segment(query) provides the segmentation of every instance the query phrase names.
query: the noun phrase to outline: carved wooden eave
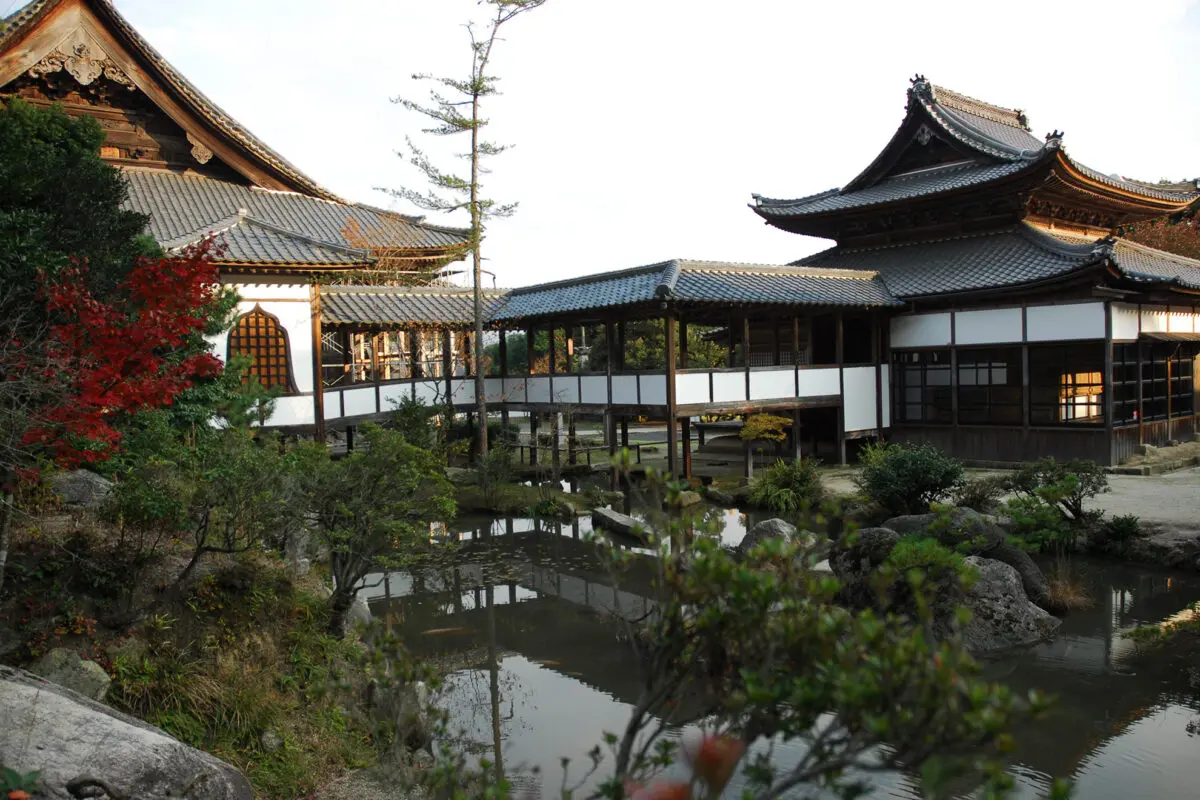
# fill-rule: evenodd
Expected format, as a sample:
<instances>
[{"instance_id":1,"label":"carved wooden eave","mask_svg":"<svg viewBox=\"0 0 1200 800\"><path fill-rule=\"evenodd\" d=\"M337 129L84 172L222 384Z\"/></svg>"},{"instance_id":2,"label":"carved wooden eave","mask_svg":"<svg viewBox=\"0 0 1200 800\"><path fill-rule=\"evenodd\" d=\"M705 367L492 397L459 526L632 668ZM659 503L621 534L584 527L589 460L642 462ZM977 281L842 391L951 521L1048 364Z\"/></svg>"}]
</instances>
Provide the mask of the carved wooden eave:
<instances>
[{"instance_id":1,"label":"carved wooden eave","mask_svg":"<svg viewBox=\"0 0 1200 800\"><path fill-rule=\"evenodd\" d=\"M35 0L11 18L7 29L0 36L0 93L10 88L19 80L44 80L69 75L81 88L116 87L142 96L183 131L197 167L213 166L214 159L252 185L283 191L293 191L330 200L340 199L298 170L226 114L171 67L106 0Z\"/></svg>"}]
</instances>

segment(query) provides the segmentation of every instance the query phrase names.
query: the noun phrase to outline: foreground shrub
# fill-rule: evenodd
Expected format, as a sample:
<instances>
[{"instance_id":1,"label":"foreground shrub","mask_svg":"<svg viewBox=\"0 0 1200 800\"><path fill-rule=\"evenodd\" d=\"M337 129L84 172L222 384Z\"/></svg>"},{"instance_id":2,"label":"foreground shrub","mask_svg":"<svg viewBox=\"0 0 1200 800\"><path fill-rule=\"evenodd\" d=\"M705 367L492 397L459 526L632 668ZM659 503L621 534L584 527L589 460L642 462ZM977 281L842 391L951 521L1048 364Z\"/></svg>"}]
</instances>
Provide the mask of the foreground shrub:
<instances>
[{"instance_id":1,"label":"foreground shrub","mask_svg":"<svg viewBox=\"0 0 1200 800\"><path fill-rule=\"evenodd\" d=\"M750 488L749 500L752 505L782 513L793 513L817 507L825 495L815 460L802 458L789 462L779 460L754 480Z\"/></svg>"},{"instance_id":2,"label":"foreground shrub","mask_svg":"<svg viewBox=\"0 0 1200 800\"><path fill-rule=\"evenodd\" d=\"M878 504L891 515L900 515L924 513L928 511L930 504L945 498L963 482L964 471L961 463L933 445L925 444L876 443L866 446L861 453L862 467L856 479L860 488L867 497Z\"/></svg>"}]
</instances>

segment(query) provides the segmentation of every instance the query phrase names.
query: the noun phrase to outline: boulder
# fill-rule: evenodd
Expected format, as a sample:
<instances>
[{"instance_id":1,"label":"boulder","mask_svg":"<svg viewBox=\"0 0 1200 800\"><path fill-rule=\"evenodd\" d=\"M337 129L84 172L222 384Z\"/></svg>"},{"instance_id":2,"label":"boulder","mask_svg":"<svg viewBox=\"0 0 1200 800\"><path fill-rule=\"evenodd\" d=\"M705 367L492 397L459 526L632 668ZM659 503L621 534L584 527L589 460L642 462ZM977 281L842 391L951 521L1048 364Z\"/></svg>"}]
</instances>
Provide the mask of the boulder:
<instances>
[{"instance_id":1,"label":"boulder","mask_svg":"<svg viewBox=\"0 0 1200 800\"><path fill-rule=\"evenodd\" d=\"M1024 592L1020 575L1011 565L992 559L970 556L964 561L978 570L979 578L966 593L963 603L972 613L971 621L959 632L968 650L974 654L988 653L1033 644L1054 634L1061 624L1060 620L1031 602Z\"/></svg>"},{"instance_id":2,"label":"boulder","mask_svg":"<svg viewBox=\"0 0 1200 800\"><path fill-rule=\"evenodd\" d=\"M1131 540L1128 556L1130 560L1157 565L1168 568L1195 572L1200 570L1200 532L1193 526L1175 526L1158 523L1146 523L1144 527L1144 535Z\"/></svg>"},{"instance_id":3,"label":"boulder","mask_svg":"<svg viewBox=\"0 0 1200 800\"><path fill-rule=\"evenodd\" d=\"M346 615L346 630L353 631L361 627L369 626L373 620L373 616L366 600L361 594L356 594L355 598Z\"/></svg>"},{"instance_id":4,"label":"boulder","mask_svg":"<svg viewBox=\"0 0 1200 800\"><path fill-rule=\"evenodd\" d=\"M680 492L674 499L674 506L680 508L686 508L703 503L703 498L698 492L688 490Z\"/></svg>"},{"instance_id":5,"label":"boulder","mask_svg":"<svg viewBox=\"0 0 1200 800\"><path fill-rule=\"evenodd\" d=\"M592 511L591 518L593 528L606 530L610 532L633 538L644 539L644 527L642 523L634 518L608 508L597 508Z\"/></svg>"},{"instance_id":6,"label":"boulder","mask_svg":"<svg viewBox=\"0 0 1200 800\"><path fill-rule=\"evenodd\" d=\"M284 742L283 738L275 731L271 729L267 729L262 732L259 740L263 751L269 753L276 752L283 746Z\"/></svg>"},{"instance_id":7,"label":"boulder","mask_svg":"<svg viewBox=\"0 0 1200 800\"><path fill-rule=\"evenodd\" d=\"M111 492L113 484L105 478L87 470L74 471L55 473L49 480L51 488L66 506L88 509L95 509L101 506Z\"/></svg>"},{"instance_id":8,"label":"boulder","mask_svg":"<svg viewBox=\"0 0 1200 800\"><path fill-rule=\"evenodd\" d=\"M444 471L447 478L452 484L460 486L473 485L477 483L477 475L475 471L470 469L455 467L446 467Z\"/></svg>"},{"instance_id":9,"label":"boulder","mask_svg":"<svg viewBox=\"0 0 1200 800\"><path fill-rule=\"evenodd\" d=\"M22 773L41 771L41 797L63 800L82 797L139 798L189 797L210 800L252 800L254 793L248 780L234 767L174 739L161 730L24 671L0 666L0 704L5 722L0 727L0 747L5 767Z\"/></svg>"},{"instance_id":10,"label":"boulder","mask_svg":"<svg viewBox=\"0 0 1200 800\"><path fill-rule=\"evenodd\" d=\"M104 669L94 662L82 659L75 652L62 648L56 648L51 650L29 669L32 673L60 686L64 687L96 701L103 701L112 680Z\"/></svg>"},{"instance_id":11,"label":"boulder","mask_svg":"<svg viewBox=\"0 0 1200 800\"><path fill-rule=\"evenodd\" d=\"M727 508L734 506L736 501L733 495L710 486L705 488L705 495L710 502Z\"/></svg>"},{"instance_id":12,"label":"boulder","mask_svg":"<svg viewBox=\"0 0 1200 800\"><path fill-rule=\"evenodd\" d=\"M767 540L780 538L790 540L797 536L797 527L781 519L776 518L763 521L756 524L747 532L736 548L739 553L744 554L759 544Z\"/></svg>"},{"instance_id":13,"label":"boulder","mask_svg":"<svg viewBox=\"0 0 1200 800\"><path fill-rule=\"evenodd\" d=\"M883 527L904 535L925 534L937 539L946 546L957 549L966 542L970 542L969 554L1003 562L1013 567L1021 577L1023 586L1029 599L1044 609L1049 607L1049 589L1044 574L1027 552L1009 543L1007 534L997 518L966 508L953 508L946 514L933 513L895 517L884 522Z\"/></svg>"}]
</instances>

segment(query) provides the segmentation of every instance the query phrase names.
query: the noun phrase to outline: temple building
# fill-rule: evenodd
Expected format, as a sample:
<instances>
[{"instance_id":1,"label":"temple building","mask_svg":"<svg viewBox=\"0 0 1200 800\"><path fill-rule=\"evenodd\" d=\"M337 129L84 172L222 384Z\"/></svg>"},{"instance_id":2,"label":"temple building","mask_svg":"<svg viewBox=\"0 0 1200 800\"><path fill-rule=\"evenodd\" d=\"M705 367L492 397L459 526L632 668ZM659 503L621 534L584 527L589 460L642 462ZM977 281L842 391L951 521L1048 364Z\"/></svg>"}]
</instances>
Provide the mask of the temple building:
<instances>
[{"instance_id":1,"label":"temple building","mask_svg":"<svg viewBox=\"0 0 1200 800\"><path fill-rule=\"evenodd\" d=\"M1050 455L1117 463L1141 443L1161 444L1195 434L1200 326L1200 262L1120 239L1125 226L1182 212L1200 201L1199 186L1148 184L1102 174L1071 159L1058 132L1036 139L1023 113L983 103L915 78L909 90L906 117L884 150L846 187L792 200L755 197L752 209L775 228L836 241L836 246L788 266L678 260L485 294L487 358L473 364L472 293L445 280L468 246L466 232L341 199L306 176L216 106L163 59L106 0L33 0L0 28L0 101L14 97L97 119L107 134L100 155L129 179L129 207L148 216L148 232L170 253L212 237L223 279L241 293L238 320L212 344L223 358L245 353L260 381L281 391L269 426L323 438L385 415L404 398L474 411L477 368L495 414L529 414L534 443L539 426L590 417L603 420L607 448L627 440L627 422L642 417L666 422L671 472L689 474L696 422L770 411L792 420L787 452L846 462L859 441L882 438L930 441L969 461L1014 462Z\"/></svg>"}]
</instances>

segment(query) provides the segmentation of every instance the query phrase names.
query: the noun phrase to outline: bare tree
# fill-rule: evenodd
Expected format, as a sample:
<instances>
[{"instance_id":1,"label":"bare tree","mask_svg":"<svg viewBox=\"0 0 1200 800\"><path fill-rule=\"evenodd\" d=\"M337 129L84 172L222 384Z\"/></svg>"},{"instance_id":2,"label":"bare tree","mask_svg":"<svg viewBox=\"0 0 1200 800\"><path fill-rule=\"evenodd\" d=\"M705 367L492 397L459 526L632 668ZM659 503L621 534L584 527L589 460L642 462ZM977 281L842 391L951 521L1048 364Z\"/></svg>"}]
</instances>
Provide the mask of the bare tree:
<instances>
[{"instance_id":1,"label":"bare tree","mask_svg":"<svg viewBox=\"0 0 1200 800\"><path fill-rule=\"evenodd\" d=\"M503 204L481 196L481 176L489 171L483 165L483 159L503 153L509 147L484 140L480 134L489 121L482 116L482 99L498 94L498 78L489 72L493 51L502 26L520 15L543 5L546 0L479 0L483 4L495 11L486 29L480 33L472 22L467 24L472 56L471 70L467 79L416 74L413 79L433 82L427 105L400 96L393 101L432 120L434 124L422 132L435 136L471 135L470 151L461 155L470 162L469 178L441 169L408 137L409 161L423 173L433 188L422 191L404 188L388 192L429 211L448 212L465 209L471 214L468 247L473 256L474 317L473 352L480 455L486 455L488 450L486 393L482 366L483 361L482 243L488 219L511 216L517 204Z\"/></svg>"}]
</instances>

